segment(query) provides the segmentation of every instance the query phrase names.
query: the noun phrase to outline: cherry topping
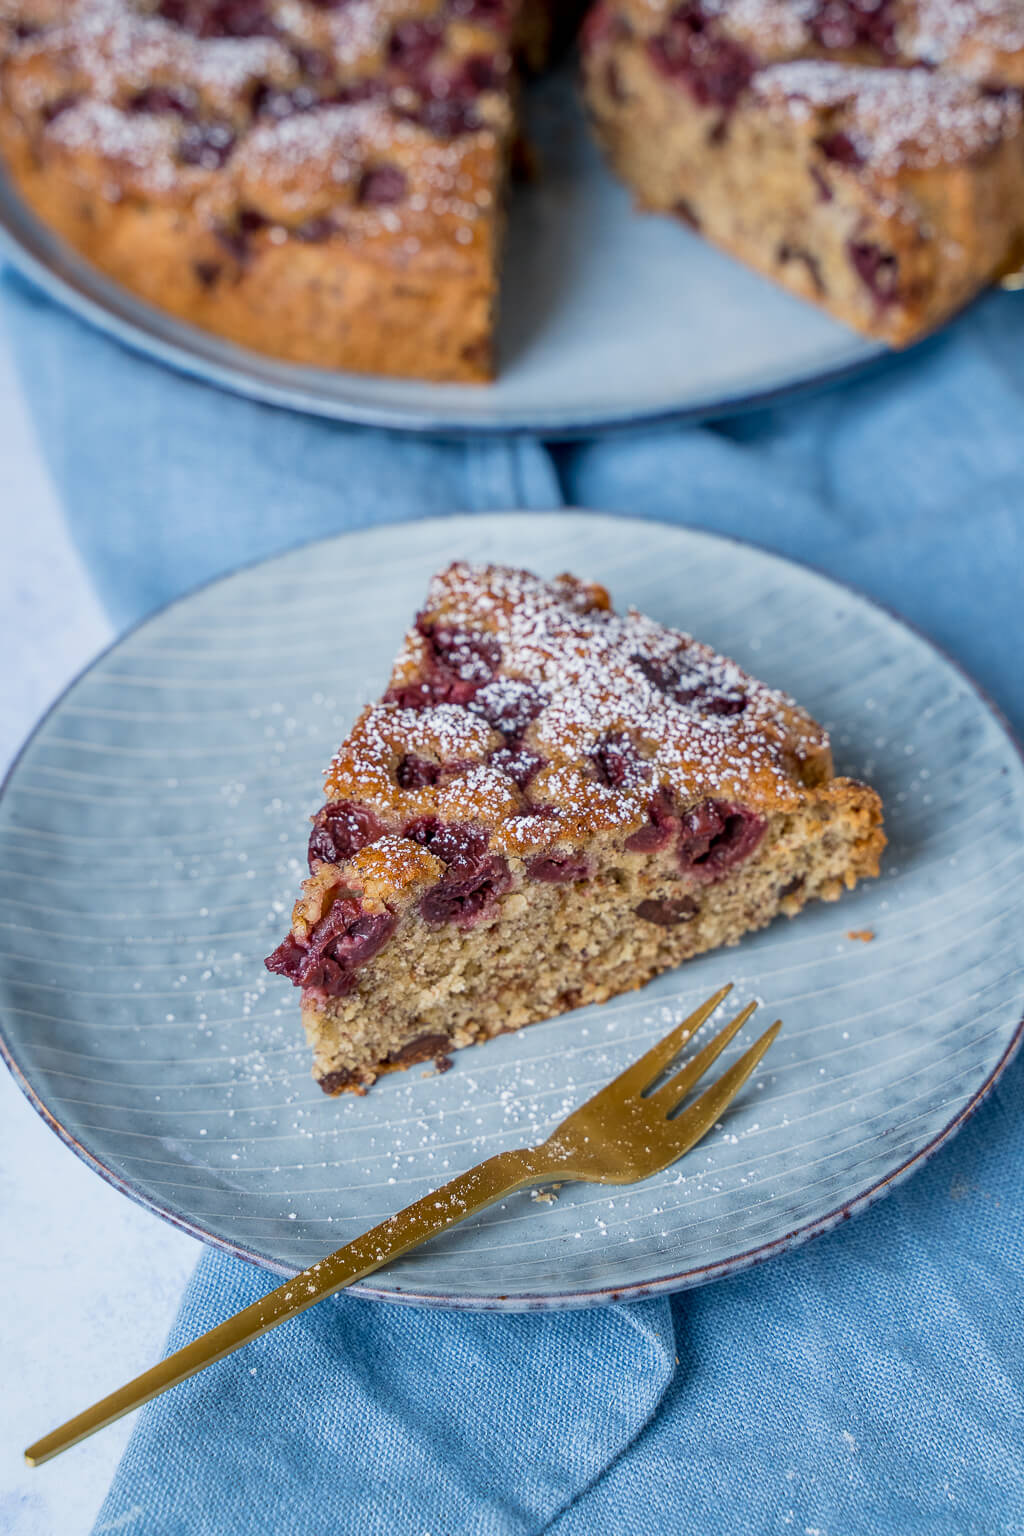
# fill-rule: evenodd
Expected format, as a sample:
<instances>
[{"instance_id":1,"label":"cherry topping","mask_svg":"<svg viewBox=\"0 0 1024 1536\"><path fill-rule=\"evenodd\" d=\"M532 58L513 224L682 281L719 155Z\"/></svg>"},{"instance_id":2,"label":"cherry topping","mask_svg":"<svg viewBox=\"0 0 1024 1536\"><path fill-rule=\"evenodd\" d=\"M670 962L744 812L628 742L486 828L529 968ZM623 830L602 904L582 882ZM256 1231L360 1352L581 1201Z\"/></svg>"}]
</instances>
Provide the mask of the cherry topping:
<instances>
[{"instance_id":1,"label":"cherry topping","mask_svg":"<svg viewBox=\"0 0 1024 1536\"><path fill-rule=\"evenodd\" d=\"M648 922L664 927L672 926L690 920L698 912L698 904L692 896L681 896L649 899L640 902L634 910L636 916Z\"/></svg>"},{"instance_id":2,"label":"cherry topping","mask_svg":"<svg viewBox=\"0 0 1024 1536\"><path fill-rule=\"evenodd\" d=\"M331 238L335 232L335 227L331 219L327 216L313 217L294 227L291 232L292 236L302 243L311 244L321 243Z\"/></svg>"},{"instance_id":3,"label":"cherry topping","mask_svg":"<svg viewBox=\"0 0 1024 1536\"><path fill-rule=\"evenodd\" d=\"M444 30L439 22L431 20L409 20L400 23L393 29L388 46L389 62L406 74L417 75L424 70L441 45Z\"/></svg>"},{"instance_id":4,"label":"cherry topping","mask_svg":"<svg viewBox=\"0 0 1024 1536\"><path fill-rule=\"evenodd\" d=\"M469 704L473 712L482 715L490 725L508 738L518 739L545 707L546 700L539 690L530 684L515 678L498 678L482 687Z\"/></svg>"},{"instance_id":5,"label":"cherry topping","mask_svg":"<svg viewBox=\"0 0 1024 1536\"><path fill-rule=\"evenodd\" d=\"M610 733L599 741L588 754L598 780L606 786L614 789L633 786L650 776L650 768L640 757L634 744L629 738L621 734Z\"/></svg>"},{"instance_id":6,"label":"cherry topping","mask_svg":"<svg viewBox=\"0 0 1024 1536\"><path fill-rule=\"evenodd\" d=\"M48 125L57 120L62 114L76 106L81 98L80 93L66 92L42 107L41 114L44 123Z\"/></svg>"},{"instance_id":7,"label":"cherry topping","mask_svg":"<svg viewBox=\"0 0 1024 1536\"><path fill-rule=\"evenodd\" d=\"M764 820L745 808L728 802L706 800L682 817L680 834L677 846L678 862L684 872L715 879L752 853L760 841L765 829Z\"/></svg>"},{"instance_id":8,"label":"cherry topping","mask_svg":"<svg viewBox=\"0 0 1024 1536\"><path fill-rule=\"evenodd\" d=\"M308 855L309 867L312 872L321 862L341 863L384 834L385 828L369 808L350 801L329 802L317 813L309 840Z\"/></svg>"},{"instance_id":9,"label":"cherry topping","mask_svg":"<svg viewBox=\"0 0 1024 1536\"><path fill-rule=\"evenodd\" d=\"M455 72L432 83L432 93L439 98L450 97L466 100L486 91L491 91L501 87L508 75L507 55L494 56L485 52L466 56Z\"/></svg>"},{"instance_id":10,"label":"cherry topping","mask_svg":"<svg viewBox=\"0 0 1024 1536\"><path fill-rule=\"evenodd\" d=\"M851 137L845 132L837 131L819 137L815 142L827 159L846 166L860 166L863 162L863 155Z\"/></svg>"},{"instance_id":11,"label":"cherry topping","mask_svg":"<svg viewBox=\"0 0 1024 1536\"><path fill-rule=\"evenodd\" d=\"M546 760L527 749L522 747L504 747L490 754L487 762L497 770L506 774L515 782L519 789L525 791L530 782L545 765Z\"/></svg>"},{"instance_id":12,"label":"cherry topping","mask_svg":"<svg viewBox=\"0 0 1024 1536\"><path fill-rule=\"evenodd\" d=\"M390 689L385 696L386 700L408 708L424 708L437 703L446 702L466 705L493 678L500 663L501 651L498 642L487 635L440 625L421 619L416 625L426 642L425 674L420 681Z\"/></svg>"},{"instance_id":13,"label":"cherry topping","mask_svg":"<svg viewBox=\"0 0 1024 1536\"><path fill-rule=\"evenodd\" d=\"M508 0L448 0L448 10L452 15L468 20L481 21L492 27L505 26L510 25L512 8Z\"/></svg>"},{"instance_id":14,"label":"cherry topping","mask_svg":"<svg viewBox=\"0 0 1024 1536\"><path fill-rule=\"evenodd\" d=\"M683 705L694 703L702 713L725 716L741 713L749 703L748 697L738 690L717 685L686 664L685 653L677 653L665 659L635 655L631 658L632 662L652 684L676 703Z\"/></svg>"},{"instance_id":15,"label":"cherry topping","mask_svg":"<svg viewBox=\"0 0 1024 1536\"><path fill-rule=\"evenodd\" d=\"M468 928L491 912L497 900L511 885L511 877L506 860L502 856L488 853L488 833L466 824L445 824L433 817L423 817L407 825L403 835L425 846L448 867L442 880L421 898L420 911L426 921L436 925L451 921Z\"/></svg>"},{"instance_id":16,"label":"cherry topping","mask_svg":"<svg viewBox=\"0 0 1024 1536\"><path fill-rule=\"evenodd\" d=\"M859 46L873 47L884 53L892 53L895 47L894 24L889 0L818 0L817 10L810 16L808 23L812 36L822 47L835 50L850 50Z\"/></svg>"},{"instance_id":17,"label":"cherry topping","mask_svg":"<svg viewBox=\"0 0 1024 1536\"><path fill-rule=\"evenodd\" d=\"M339 899L313 930L306 946L301 945L290 934L265 961L268 970L288 977L296 985L317 989L330 996L341 997L352 991L357 983L356 971L377 954L393 933L397 920L393 913L365 913L356 899Z\"/></svg>"},{"instance_id":18,"label":"cherry topping","mask_svg":"<svg viewBox=\"0 0 1024 1536\"><path fill-rule=\"evenodd\" d=\"M309 111L321 102L316 92L306 85L285 89L265 81L260 81L253 90L251 101L253 113L259 117L268 117L279 121L299 113Z\"/></svg>"},{"instance_id":19,"label":"cherry topping","mask_svg":"<svg viewBox=\"0 0 1024 1536\"><path fill-rule=\"evenodd\" d=\"M483 124L472 103L456 98L428 98L417 108L406 111L401 114L440 138L452 139L477 131Z\"/></svg>"},{"instance_id":20,"label":"cherry topping","mask_svg":"<svg viewBox=\"0 0 1024 1536\"><path fill-rule=\"evenodd\" d=\"M131 113L172 114L188 118L193 115L195 107L195 98L189 93L162 86L149 86L135 94L128 102L127 108Z\"/></svg>"}]
</instances>

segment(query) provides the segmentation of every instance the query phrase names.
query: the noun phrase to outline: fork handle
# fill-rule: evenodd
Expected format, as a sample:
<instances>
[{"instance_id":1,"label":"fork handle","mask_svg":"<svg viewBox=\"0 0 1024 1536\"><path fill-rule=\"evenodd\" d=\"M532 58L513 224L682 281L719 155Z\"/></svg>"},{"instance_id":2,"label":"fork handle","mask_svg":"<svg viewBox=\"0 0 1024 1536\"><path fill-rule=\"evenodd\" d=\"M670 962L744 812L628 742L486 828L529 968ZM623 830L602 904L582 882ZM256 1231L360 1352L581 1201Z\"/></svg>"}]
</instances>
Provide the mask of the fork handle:
<instances>
[{"instance_id":1,"label":"fork handle","mask_svg":"<svg viewBox=\"0 0 1024 1536\"><path fill-rule=\"evenodd\" d=\"M28 1464L37 1466L295 1315L380 1268L421 1243L494 1203L497 1199L554 1171L551 1150L528 1148L499 1153L418 1200L177 1351L29 1447L25 1453Z\"/></svg>"}]
</instances>

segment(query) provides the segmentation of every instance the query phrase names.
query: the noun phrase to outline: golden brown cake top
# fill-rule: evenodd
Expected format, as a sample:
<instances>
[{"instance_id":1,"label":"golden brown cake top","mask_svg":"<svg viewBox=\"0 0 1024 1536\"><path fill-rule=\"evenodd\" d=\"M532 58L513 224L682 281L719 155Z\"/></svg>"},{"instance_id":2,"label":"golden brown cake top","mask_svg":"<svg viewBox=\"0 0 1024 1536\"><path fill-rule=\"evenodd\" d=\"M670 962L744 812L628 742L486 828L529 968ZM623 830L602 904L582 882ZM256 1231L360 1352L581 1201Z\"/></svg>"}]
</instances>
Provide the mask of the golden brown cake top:
<instances>
[{"instance_id":1,"label":"golden brown cake top","mask_svg":"<svg viewBox=\"0 0 1024 1536\"><path fill-rule=\"evenodd\" d=\"M631 610L617 615L604 588L563 574L551 582L507 567L455 564L433 579L425 606L405 640L383 701L364 710L326 775L327 801L366 808L382 831L400 832L426 818L487 829L490 849L515 855L616 830L626 837L647 825L660 790L684 810L713 796L761 810L798 802L806 786L831 775L826 734L790 698L750 678L739 666L685 635Z\"/></svg>"},{"instance_id":2,"label":"golden brown cake top","mask_svg":"<svg viewBox=\"0 0 1024 1536\"><path fill-rule=\"evenodd\" d=\"M341 229L352 237L414 240L446 218L455 247L473 242L480 214L491 217L496 150L511 130L509 37L519 0L95 0L0 0L0 91L5 104L35 144L78 161L78 178L112 201L135 195L190 204L236 241L268 225L313 241Z\"/></svg>"}]
</instances>

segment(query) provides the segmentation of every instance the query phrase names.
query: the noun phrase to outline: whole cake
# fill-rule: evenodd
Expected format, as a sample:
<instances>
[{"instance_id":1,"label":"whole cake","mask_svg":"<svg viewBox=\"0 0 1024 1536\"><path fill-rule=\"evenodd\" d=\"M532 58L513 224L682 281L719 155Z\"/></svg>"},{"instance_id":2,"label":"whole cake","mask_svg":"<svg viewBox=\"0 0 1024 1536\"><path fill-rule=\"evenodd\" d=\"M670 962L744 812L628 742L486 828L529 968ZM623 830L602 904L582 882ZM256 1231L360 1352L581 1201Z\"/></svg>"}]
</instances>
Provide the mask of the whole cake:
<instances>
[{"instance_id":1,"label":"whole cake","mask_svg":"<svg viewBox=\"0 0 1024 1536\"><path fill-rule=\"evenodd\" d=\"M827 735L798 705L691 638L632 611L616 615L604 588L564 575L548 583L522 570L455 564L437 577L400 653L382 700L365 708L326 774L326 802L314 819L308 850L310 874L294 910L291 931L266 964L302 989L304 1025L314 1053L314 1075L327 1093L368 1087L382 1071L446 1055L447 1051L637 987L690 956L727 943L816 897L832 900L862 877L875 875L884 841L879 797L860 782L833 777Z\"/></svg>"},{"instance_id":2,"label":"whole cake","mask_svg":"<svg viewBox=\"0 0 1024 1536\"><path fill-rule=\"evenodd\" d=\"M92 263L154 304L238 344L303 364L441 380L474 381L492 377L505 191L515 139L518 64L544 65L553 33L571 31L582 0L0 0L0 158L27 204ZM585 96L601 143L643 207L674 213L731 252L863 331L901 345L929 330L1024 255L1024 4L1005 0L598 0L583 29Z\"/></svg>"}]
</instances>

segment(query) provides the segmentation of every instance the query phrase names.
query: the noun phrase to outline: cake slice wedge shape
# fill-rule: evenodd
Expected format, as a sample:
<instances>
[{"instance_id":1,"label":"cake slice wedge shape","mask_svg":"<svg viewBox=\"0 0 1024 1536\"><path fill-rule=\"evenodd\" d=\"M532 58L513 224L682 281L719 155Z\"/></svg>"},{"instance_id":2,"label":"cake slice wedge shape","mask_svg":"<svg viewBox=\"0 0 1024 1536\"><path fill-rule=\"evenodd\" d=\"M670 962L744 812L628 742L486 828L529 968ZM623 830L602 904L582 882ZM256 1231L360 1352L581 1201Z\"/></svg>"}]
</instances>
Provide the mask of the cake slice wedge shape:
<instances>
[{"instance_id":1,"label":"cake slice wedge shape","mask_svg":"<svg viewBox=\"0 0 1024 1536\"><path fill-rule=\"evenodd\" d=\"M877 870L884 841L880 800L872 788L833 774L827 734L795 702L689 636L631 610L616 614L605 588L564 574L550 581L511 568L455 563L432 580L425 605L405 638L382 699L364 709L326 773L326 802L313 819L306 879L287 936L265 963L299 987L315 1077L326 1093L367 1089L382 1072L433 1059L443 1064L449 1051L636 988L692 956L729 943L816 898L831 900Z\"/></svg>"}]
</instances>

